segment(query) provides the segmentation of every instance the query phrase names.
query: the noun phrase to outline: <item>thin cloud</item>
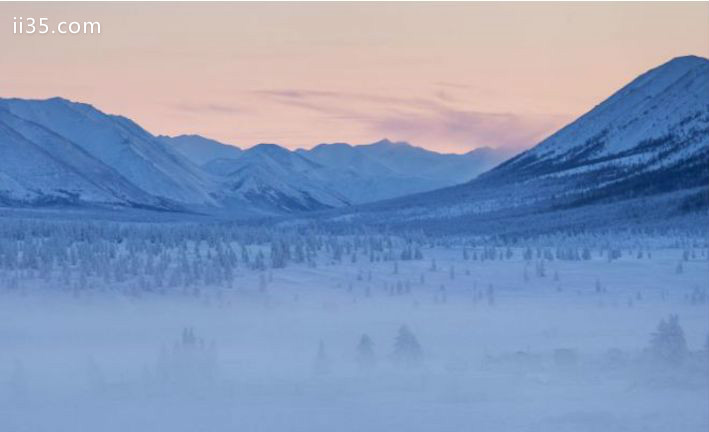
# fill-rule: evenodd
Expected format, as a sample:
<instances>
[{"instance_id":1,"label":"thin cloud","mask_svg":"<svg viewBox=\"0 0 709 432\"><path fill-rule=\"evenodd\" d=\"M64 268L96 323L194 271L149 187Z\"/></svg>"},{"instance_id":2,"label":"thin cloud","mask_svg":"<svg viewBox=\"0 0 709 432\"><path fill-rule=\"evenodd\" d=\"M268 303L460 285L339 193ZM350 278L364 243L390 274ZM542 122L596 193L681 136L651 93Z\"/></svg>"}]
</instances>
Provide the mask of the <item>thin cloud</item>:
<instances>
[{"instance_id":1,"label":"thin cloud","mask_svg":"<svg viewBox=\"0 0 709 432\"><path fill-rule=\"evenodd\" d=\"M562 125L568 118L564 116L485 112L462 109L456 106L460 100L448 92L436 91L431 99L417 97L407 98L355 93L298 89L294 90L263 90L255 92L280 104L307 110L326 118L358 122L362 128L374 136L388 136L407 140L421 145L442 146L463 151L482 146L487 146L517 150L530 147Z\"/></svg>"},{"instance_id":2,"label":"thin cloud","mask_svg":"<svg viewBox=\"0 0 709 432\"><path fill-rule=\"evenodd\" d=\"M212 103L200 104L193 104L181 103L174 106L177 110L193 113L215 114L237 114L242 113L245 111L240 107L229 105Z\"/></svg>"},{"instance_id":3,"label":"thin cloud","mask_svg":"<svg viewBox=\"0 0 709 432\"><path fill-rule=\"evenodd\" d=\"M437 86L450 88L455 89L469 89L472 87L466 84L450 82L441 81L435 83Z\"/></svg>"},{"instance_id":4,"label":"thin cloud","mask_svg":"<svg viewBox=\"0 0 709 432\"><path fill-rule=\"evenodd\" d=\"M427 109L432 110L447 109L446 105L434 99L415 97L410 98L349 92L326 91L316 90L258 90L253 93L268 97L285 104L299 105L305 100L316 101L320 103L332 104L335 103L339 105L345 102L355 102L375 104L380 107L384 108L393 106L397 107Z\"/></svg>"},{"instance_id":5,"label":"thin cloud","mask_svg":"<svg viewBox=\"0 0 709 432\"><path fill-rule=\"evenodd\" d=\"M399 113L376 120L370 125L371 129L382 133L430 142L436 142L458 150L467 150L478 147L486 146L519 150L530 147L538 142L561 125L566 120L559 116L524 116L509 114L449 110L444 112L430 113L426 115L413 115L409 113Z\"/></svg>"}]
</instances>

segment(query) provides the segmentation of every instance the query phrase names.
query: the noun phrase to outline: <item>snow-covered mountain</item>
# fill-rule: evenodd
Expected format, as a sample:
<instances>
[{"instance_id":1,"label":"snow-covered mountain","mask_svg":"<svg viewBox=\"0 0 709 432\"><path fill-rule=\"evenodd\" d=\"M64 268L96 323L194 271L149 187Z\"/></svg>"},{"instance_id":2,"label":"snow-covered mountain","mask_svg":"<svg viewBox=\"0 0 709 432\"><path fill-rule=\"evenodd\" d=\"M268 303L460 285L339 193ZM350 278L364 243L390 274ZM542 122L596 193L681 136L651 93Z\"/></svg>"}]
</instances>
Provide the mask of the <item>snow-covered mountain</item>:
<instances>
[{"instance_id":1,"label":"snow-covered mountain","mask_svg":"<svg viewBox=\"0 0 709 432\"><path fill-rule=\"evenodd\" d=\"M242 152L238 158L217 158L205 164L202 169L221 179L223 193L232 197L238 197L255 205L266 206L285 212L318 210L349 205L349 200L328 184L328 169L296 153L274 144L259 144Z\"/></svg>"},{"instance_id":2,"label":"snow-covered mountain","mask_svg":"<svg viewBox=\"0 0 709 432\"><path fill-rule=\"evenodd\" d=\"M43 101L12 99L0 100L0 108L15 116L41 126L75 144L94 158L111 167L129 181L149 194L169 200L182 203L204 205L216 204L210 194L212 185L207 177L193 164L130 120L124 117L104 114L88 104L76 103L60 98L55 98Z\"/></svg>"},{"instance_id":3,"label":"snow-covered mountain","mask_svg":"<svg viewBox=\"0 0 709 432\"><path fill-rule=\"evenodd\" d=\"M417 147L405 142L395 142L385 139L371 144L353 146L346 144L321 144L310 150L299 150L302 154L306 154L312 159L338 169L364 170L374 176L395 175L407 177L417 177L428 180L433 184L438 182L449 185L461 183L471 180L481 173L504 161L513 154L511 151L494 149L487 147L476 149L464 154L439 153Z\"/></svg>"},{"instance_id":4,"label":"snow-covered mountain","mask_svg":"<svg viewBox=\"0 0 709 432\"><path fill-rule=\"evenodd\" d=\"M417 147L405 142L395 142L385 139L372 144L360 145L351 145L343 143L321 144L309 150L296 150L301 154L323 165L335 169L336 176L331 179L354 203L361 203L411 194L467 182L511 156L509 151L486 148L480 148L464 154L442 154Z\"/></svg>"},{"instance_id":5,"label":"snow-covered mountain","mask_svg":"<svg viewBox=\"0 0 709 432\"><path fill-rule=\"evenodd\" d=\"M73 143L35 123L28 122L0 108L0 202L6 205L14 203L29 203L40 204L90 202L109 204L120 204L131 203L147 205L158 205L157 200L128 181L109 166L98 160Z\"/></svg>"},{"instance_id":6,"label":"snow-covered mountain","mask_svg":"<svg viewBox=\"0 0 709 432\"><path fill-rule=\"evenodd\" d=\"M250 200L263 203L267 201L284 211L305 210L318 210L377 200L435 188L426 182L401 176L371 160L363 160L360 166L345 167L342 161L325 161L321 162L313 160L306 152L289 150L274 144L260 144L242 152L238 158L217 158L203 165L203 169L211 174L225 179L225 189L231 193L246 197Z\"/></svg>"},{"instance_id":7,"label":"snow-covered mountain","mask_svg":"<svg viewBox=\"0 0 709 432\"><path fill-rule=\"evenodd\" d=\"M159 135L158 139L167 144L174 147L177 151L197 165L201 166L215 159L233 159L238 158L242 151L239 147L234 146L221 143L217 141L197 135L183 135L171 137L172 136Z\"/></svg>"},{"instance_id":8,"label":"snow-covered mountain","mask_svg":"<svg viewBox=\"0 0 709 432\"><path fill-rule=\"evenodd\" d=\"M4 205L102 205L189 210L230 215L279 214L341 207L429 190L467 180L502 158L498 155L490 157L486 149L464 155L442 155L402 143L394 143L386 140L370 145L323 144L312 150L291 151L274 144L263 144L244 150L196 135L155 137L127 118L105 114L90 105L55 98L44 100L0 99L0 202Z\"/></svg>"},{"instance_id":9,"label":"snow-covered mountain","mask_svg":"<svg viewBox=\"0 0 709 432\"><path fill-rule=\"evenodd\" d=\"M697 57L680 57L645 73L586 114L531 149L478 176L506 156L503 152L485 148L462 155L440 154L400 142L384 140L368 145L322 144L308 150L291 151L274 144L263 144L244 150L198 136L156 137L122 116L107 115L89 105L56 98L45 100L0 99L0 206L67 205L95 205L188 210L229 215L278 214L347 207L348 221L355 215L371 221L425 224L435 220L449 227L467 223L487 227L494 218L565 211L584 207L582 218L594 214L589 205L603 206L621 202L641 202L655 210L680 211L709 207L709 60ZM648 213L636 206L635 214Z\"/></svg>"},{"instance_id":10,"label":"snow-covered mountain","mask_svg":"<svg viewBox=\"0 0 709 432\"><path fill-rule=\"evenodd\" d=\"M462 155L437 153L402 142L393 142L385 139L372 144L352 145L343 143L321 144L309 150L301 149L292 151L275 144L261 144L245 150L196 135L175 137L158 137L164 142L174 146L179 152L211 174L220 177L228 177L226 190L250 201L267 202L284 211L309 210L344 206L381 200L435 189L465 182L501 162L511 155L508 151L486 148L477 149Z\"/></svg>"},{"instance_id":11,"label":"snow-covered mountain","mask_svg":"<svg viewBox=\"0 0 709 432\"><path fill-rule=\"evenodd\" d=\"M372 144L351 146L347 144L322 144L310 150L299 150L315 160L340 169L373 169L372 175L395 175L425 179L433 183L449 185L467 182L513 155L511 151L493 149L488 147L476 149L464 154L438 153L414 146L405 142L395 142L385 139Z\"/></svg>"},{"instance_id":12,"label":"snow-covered mountain","mask_svg":"<svg viewBox=\"0 0 709 432\"><path fill-rule=\"evenodd\" d=\"M709 153L709 60L699 57L689 56L677 58L640 76L589 112L536 146L489 173L491 178L511 175L522 178L543 178L548 176L572 178L584 184L584 179L593 181L593 188L606 187L619 181L653 172L680 168L686 172Z\"/></svg>"},{"instance_id":13,"label":"snow-covered mountain","mask_svg":"<svg viewBox=\"0 0 709 432\"><path fill-rule=\"evenodd\" d=\"M128 119L119 116L107 115L86 104L75 103L61 98L42 100L0 99L0 126L2 133L0 144L2 151L0 175L0 199L7 202L30 204L53 203L86 203L157 207L170 209L188 205L217 205L211 194L216 184L196 166Z\"/></svg>"},{"instance_id":14,"label":"snow-covered mountain","mask_svg":"<svg viewBox=\"0 0 709 432\"><path fill-rule=\"evenodd\" d=\"M470 227L475 225L488 227L504 220L520 229L544 213L544 223L573 224L572 218L582 219L584 224L601 222L606 218L618 220L623 217L641 218L661 212L665 217L709 206L709 77L709 59L690 56L674 59L640 76L586 114L535 146L466 184L371 205L350 210L367 220L399 221L403 224L426 224L451 225L452 219ZM612 216L613 211L624 215Z\"/></svg>"}]
</instances>

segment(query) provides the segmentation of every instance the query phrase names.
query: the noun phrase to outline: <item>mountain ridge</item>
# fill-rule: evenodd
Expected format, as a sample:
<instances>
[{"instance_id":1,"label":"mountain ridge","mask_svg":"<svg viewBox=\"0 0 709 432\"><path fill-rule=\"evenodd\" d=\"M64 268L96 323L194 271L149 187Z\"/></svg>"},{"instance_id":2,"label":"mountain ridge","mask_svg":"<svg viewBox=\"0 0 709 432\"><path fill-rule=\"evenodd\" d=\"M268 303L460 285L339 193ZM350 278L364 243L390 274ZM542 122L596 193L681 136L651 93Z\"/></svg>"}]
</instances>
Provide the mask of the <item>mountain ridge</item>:
<instances>
[{"instance_id":1,"label":"mountain ridge","mask_svg":"<svg viewBox=\"0 0 709 432\"><path fill-rule=\"evenodd\" d=\"M512 219L544 214L558 219L561 212L587 208L590 215L600 208L634 209L663 202L665 213L709 208L709 85L709 59L693 56L675 58L638 76L574 121L531 148L503 161L504 151L483 147L464 154L442 154L386 138L370 144L322 143L310 149L289 150L276 144L260 144L243 149L196 135L154 136L127 117L103 113L91 105L58 98L44 100L0 99L0 174L0 202L3 206L100 205L226 215L289 215L312 211L315 218L417 226L479 223L489 227L493 218Z\"/></svg>"},{"instance_id":2,"label":"mountain ridge","mask_svg":"<svg viewBox=\"0 0 709 432\"><path fill-rule=\"evenodd\" d=\"M330 220L336 220L349 213L348 220L374 221L386 220L389 225L437 226L442 230L446 225L491 227L495 218L509 218L521 230L528 229L530 220L554 220L560 225L562 214L581 216L575 209L584 208L591 214L603 206L614 205L620 214L616 219L641 221L643 211L624 211L626 204L636 209L644 201L646 215L669 217L692 207L696 212L709 210L709 108L709 60L699 57L675 58L641 75L578 118L535 146L506 161L467 183L430 192L365 205L339 213Z\"/></svg>"},{"instance_id":3,"label":"mountain ridge","mask_svg":"<svg viewBox=\"0 0 709 432\"><path fill-rule=\"evenodd\" d=\"M257 177L259 188L275 191L279 189L289 189L291 197L296 201L301 200L294 195L320 196L325 207L339 207L430 190L466 181L505 159L510 152L488 148L477 149L461 155L438 153L403 142L395 142L384 139L371 144L321 143L310 149L289 150L277 144L263 143L235 151L236 147L207 139L198 135L190 135L192 148L177 149L212 175L238 178L229 179L231 190L239 190L248 180L240 177L247 172ZM244 169L247 163L258 163L259 159L264 164L270 166L273 171L281 174L281 178L274 178L262 170ZM209 142L206 151L210 156L201 155L199 159L191 155L200 140ZM163 141L169 143L181 137L160 136ZM284 187L282 181L287 178L291 179L290 187ZM309 210L307 206L295 206L301 210ZM397 164L396 159L407 160ZM314 205L318 210L324 206ZM217 149L215 143L223 148Z\"/></svg>"},{"instance_id":4,"label":"mountain ridge","mask_svg":"<svg viewBox=\"0 0 709 432\"><path fill-rule=\"evenodd\" d=\"M283 214L333 208L425 190L456 183L459 179L448 177L433 179L420 176L418 166L406 172L392 168L390 159L399 155L374 158L365 154L375 149L414 152L408 156L413 162L417 157L436 158L439 154L407 144L382 140L370 145L355 146L363 164L358 168L327 165L306 151L292 151L275 144L258 144L244 150L197 135L155 136L127 117L102 112L92 105L55 97L48 99L0 99L0 121L4 162L0 162L0 202L7 206L44 206L48 205L133 207L172 211L217 213L222 215ZM474 175L483 168L462 158L456 169ZM317 151L331 152L327 144ZM479 163L491 165L490 161L485 160Z\"/></svg>"}]
</instances>

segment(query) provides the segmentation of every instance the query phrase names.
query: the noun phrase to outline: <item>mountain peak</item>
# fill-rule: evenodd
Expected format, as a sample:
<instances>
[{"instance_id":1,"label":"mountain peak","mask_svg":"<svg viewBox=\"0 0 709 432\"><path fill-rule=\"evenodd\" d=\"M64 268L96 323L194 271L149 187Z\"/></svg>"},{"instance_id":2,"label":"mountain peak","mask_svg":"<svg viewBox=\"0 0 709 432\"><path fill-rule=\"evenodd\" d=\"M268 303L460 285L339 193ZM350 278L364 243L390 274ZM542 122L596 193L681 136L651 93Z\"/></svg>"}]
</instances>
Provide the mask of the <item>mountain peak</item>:
<instances>
[{"instance_id":1,"label":"mountain peak","mask_svg":"<svg viewBox=\"0 0 709 432\"><path fill-rule=\"evenodd\" d=\"M317 145L310 150L318 150L328 148L350 148L354 147L351 144L343 142L336 142L332 143L322 143Z\"/></svg>"},{"instance_id":2,"label":"mountain peak","mask_svg":"<svg viewBox=\"0 0 709 432\"><path fill-rule=\"evenodd\" d=\"M159 135L158 137L162 138L179 139L201 139L211 141L215 141L197 134L181 134L179 135L174 136L164 135Z\"/></svg>"},{"instance_id":3,"label":"mountain peak","mask_svg":"<svg viewBox=\"0 0 709 432\"><path fill-rule=\"evenodd\" d=\"M688 56L676 57L640 75L616 93L616 95L624 95L629 92L637 91L641 89L646 92L648 97L652 97L668 88L690 73L694 76L698 76L703 79L709 69L709 60L698 56L690 55ZM608 99L613 100L615 95Z\"/></svg>"},{"instance_id":4,"label":"mountain peak","mask_svg":"<svg viewBox=\"0 0 709 432\"><path fill-rule=\"evenodd\" d=\"M683 217L692 212L706 210L706 188L709 183L707 137L709 126L709 60L695 56L685 56L673 59L644 73L581 116L534 147L510 159L466 184L371 205L367 218L387 220L387 224L409 226L412 221L424 227L428 220L446 230L457 221L473 230L487 231L503 225L512 230L568 229L572 227L606 226L611 219L635 224L649 218ZM504 224L496 225L503 214Z\"/></svg>"},{"instance_id":5,"label":"mountain peak","mask_svg":"<svg viewBox=\"0 0 709 432\"><path fill-rule=\"evenodd\" d=\"M663 64L659 66L660 68L671 65L688 66L694 66L704 64L709 64L709 59L702 57L694 55L688 55L676 57Z\"/></svg>"},{"instance_id":6,"label":"mountain peak","mask_svg":"<svg viewBox=\"0 0 709 432\"><path fill-rule=\"evenodd\" d=\"M260 143L246 150L248 151L253 152L275 154L279 154L286 153L289 151L279 145L271 143Z\"/></svg>"},{"instance_id":7,"label":"mountain peak","mask_svg":"<svg viewBox=\"0 0 709 432\"><path fill-rule=\"evenodd\" d=\"M77 106L84 107L96 110L92 105L85 103L77 102L58 96L43 99L39 98L35 99L15 98L0 98L0 100L10 104L36 104L48 106L50 105L73 106Z\"/></svg>"},{"instance_id":8,"label":"mountain peak","mask_svg":"<svg viewBox=\"0 0 709 432\"><path fill-rule=\"evenodd\" d=\"M658 75L666 74L673 75L682 75L692 70L705 68L709 67L709 59L693 55L676 57L652 69L645 74Z\"/></svg>"},{"instance_id":9,"label":"mountain peak","mask_svg":"<svg viewBox=\"0 0 709 432\"><path fill-rule=\"evenodd\" d=\"M675 58L642 74L588 112L534 147L490 172L490 175L524 176L557 175L574 175L603 172L608 179L610 167L623 167L617 172L623 172L631 167L634 172L659 172L705 152L704 132L709 124L709 107L706 102L709 95L709 60L695 55Z\"/></svg>"},{"instance_id":10,"label":"mountain peak","mask_svg":"<svg viewBox=\"0 0 709 432\"><path fill-rule=\"evenodd\" d=\"M55 96L53 97L47 98L46 101L51 102L52 102L73 103L75 103L74 102L68 99L59 96Z\"/></svg>"},{"instance_id":11,"label":"mountain peak","mask_svg":"<svg viewBox=\"0 0 709 432\"><path fill-rule=\"evenodd\" d=\"M380 140L370 144L365 144L365 146L370 146L389 147L393 148L396 147L413 147L412 145L407 142L403 141L392 141L388 138L384 138Z\"/></svg>"}]
</instances>

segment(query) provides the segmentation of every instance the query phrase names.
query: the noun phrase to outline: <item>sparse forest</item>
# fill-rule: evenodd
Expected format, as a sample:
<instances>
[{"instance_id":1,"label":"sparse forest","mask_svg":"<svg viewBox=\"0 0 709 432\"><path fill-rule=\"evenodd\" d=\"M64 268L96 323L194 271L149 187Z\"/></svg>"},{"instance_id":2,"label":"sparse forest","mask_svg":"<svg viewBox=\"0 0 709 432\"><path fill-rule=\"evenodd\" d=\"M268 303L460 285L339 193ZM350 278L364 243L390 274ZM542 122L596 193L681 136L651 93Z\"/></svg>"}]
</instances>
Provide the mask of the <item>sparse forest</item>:
<instances>
[{"instance_id":1,"label":"sparse forest","mask_svg":"<svg viewBox=\"0 0 709 432\"><path fill-rule=\"evenodd\" d=\"M385 421L381 416L353 418L341 410L353 406L356 412L376 412L379 405L387 403L395 424L417 429L406 416L433 403L439 408L419 417L422 423L459 415L490 430L501 421L514 429L532 424L544 430L556 430L556 416L544 413L541 400L555 405L571 427L612 430L630 425L660 431L682 426L695 430L705 421L693 416L708 399L707 374L709 329L706 278L709 262L707 238L680 230L573 231L526 238L435 236L416 232L285 224L266 225L85 222L5 219L0 226L0 341L0 416L7 430L17 430L31 410L70 412L75 405L92 406L81 423L99 430L125 430L136 424L106 424L104 417L117 414L140 422L134 413L178 407L172 416L154 421L166 430L194 430L196 419L205 414L210 431L227 424L279 430L290 409L312 412L312 420L299 423L320 431L333 410L351 421L340 430L362 430ZM630 393L639 416L661 413L659 423L624 420ZM505 417L510 397L521 410L514 418ZM57 430L69 430L66 421Z\"/></svg>"}]
</instances>

